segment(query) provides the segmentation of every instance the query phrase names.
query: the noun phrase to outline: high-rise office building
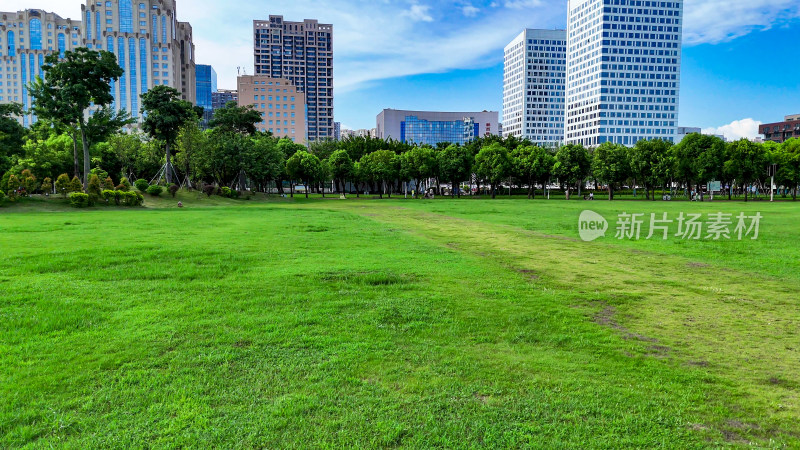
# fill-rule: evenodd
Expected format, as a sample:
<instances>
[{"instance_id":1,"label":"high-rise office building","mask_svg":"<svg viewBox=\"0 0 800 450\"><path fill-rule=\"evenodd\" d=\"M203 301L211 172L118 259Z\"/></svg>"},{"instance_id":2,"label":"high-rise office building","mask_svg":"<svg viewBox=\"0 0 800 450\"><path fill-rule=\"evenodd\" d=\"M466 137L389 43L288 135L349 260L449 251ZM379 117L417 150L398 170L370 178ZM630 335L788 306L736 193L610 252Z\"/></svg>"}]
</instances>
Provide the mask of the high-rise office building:
<instances>
[{"instance_id":1,"label":"high-rise office building","mask_svg":"<svg viewBox=\"0 0 800 450\"><path fill-rule=\"evenodd\" d=\"M177 89L188 102L196 103L194 48L192 40L192 27L188 23L177 21L176 0L89 0L82 7L82 27L83 45L91 49L114 52L125 74L111 86L115 100L113 105L116 110L126 109L134 117L141 118L141 103L140 96L154 86L165 85Z\"/></svg>"},{"instance_id":2,"label":"high-rise office building","mask_svg":"<svg viewBox=\"0 0 800 450\"><path fill-rule=\"evenodd\" d=\"M207 128L213 117L213 103L212 94L217 91L217 74L211 65L202 65L198 64L196 67L196 102L197 106L202 107L204 112L203 115L203 126Z\"/></svg>"},{"instance_id":3,"label":"high-rise office building","mask_svg":"<svg viewBox=\"0 0 800 450\"><path fill-rule=\"evenodd\" d=\"M297 143L305 143L306 135L305 104L305 96L289 80L264 76L239 76L238 81L238 106L251 106L262 115L263 121L255 125L262 133L267 131L280 138L287 138Z\"/></svg>"},{"instance_id":4,"label":"high-rise office building","mask_svg":"<svg viewBox=\"0 0 800 450\"><path fill-rule=\"evenodd\" d=\"M566 69L566 30L544 30L526 29L504 49L503 135L528 139L537 144L545 146L558 146L564 139L564 112Z\"/></svg>"},{"instance_id":5,"label":"high-rise office building","mask_svg":"<svg viewBox=\"0 0 800 450\"><path fill-rule=\"evenodd\" d=\"M683 0L568 0L567 52L566 141L594 147L607 141L631 146L643 139L661 139L674 141L676 137L679 109Z\"/></svg>"},{"instance_id":6,"label":"high-rise office building","mask_svg":"<svg viewBox=\"0 0 800 450\"><path fill-rule=\"evenodd\" d=\"M26 113L19 121L26 127L35 122L35 118L30 112L33 100L28 93L26 86L38 76L43 76L42 67L45 57L52 53L70 51L82 45L81 22L62 18L56 14L34 9L15 12L0 12L0 104L15 103L22 104Z\"/></svg>"},{"instance_id":7,"label":"high-rise office building","mask_svg":"<svg viewBox=\"0 0 800 450\"><path fill-rule=\"evenodd\" d=\"M301 22L284 21L282 16L270 15L269 20L254 21L254 46L255 74L276 78L288 79L302 93L306 95L308 140L314 141L334 138L333 55L333 26L329 24L321 24L314 20L305 20Z\"/></svg>"}]
</instances>

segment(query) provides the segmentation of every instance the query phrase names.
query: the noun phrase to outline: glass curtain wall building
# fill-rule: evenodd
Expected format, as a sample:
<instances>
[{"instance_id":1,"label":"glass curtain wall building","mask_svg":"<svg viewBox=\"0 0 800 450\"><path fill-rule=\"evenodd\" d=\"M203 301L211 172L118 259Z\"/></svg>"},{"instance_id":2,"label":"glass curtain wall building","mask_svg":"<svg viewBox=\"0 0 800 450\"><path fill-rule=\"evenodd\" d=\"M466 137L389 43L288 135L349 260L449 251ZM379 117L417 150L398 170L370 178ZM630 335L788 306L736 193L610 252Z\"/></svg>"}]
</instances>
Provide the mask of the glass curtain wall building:
<instances>
[{"instance_id":1,"label":"glass curtain wall building","mask_svg":"<svg viewBox=\"0 0 800 450\"><path fill-rule=\"evenodd\" d=\"M485 111L481 112L443 112L409 111L386 109L377 116L376 137L384 139L392 139L407 143L434 145L441 143L465 144L479 137L490 135L498 135L498 112Z\"/></svg>"},{"instance_id":2,"label":"glass curtain wall building","mask_svg":"<svg viewBox=\"0 0 800 450\"><path fill-rule=\"evenodd\" d=\"M611 142L632 146L639 140L662 139L675 142L679 110L683 1L627 0L569 0L568 6L567 85L565 141L590 146Z\"/></svg>"},{"instance_id":3,"label":"glass curtain wall building","mask_svg":"<svg viewBox=\"0 0 800 450\"><path fill-rule=\"evenodd\" d=\"M209 65L196 65L196 94L197 106L202 107L204 111L203 120L203 126L207 128L213 117L213 93L217 91L217 75L214 69Z\"/></svg>"},{"instance_id":4,"label":"glass curtain wall building","mask_svg":"<svg viewBox=\"0 0 800 450\"><path fill-rule=\"evenodd\" d=\"M0 12L0 104L18 103L23 105L25 113L19 120L22 125L28 127L36 121L36 117L30 113L33 99L28 94L26 86L38 76L43 76L42 66L47 55L56 52L63 55L65 51L72 50L80 46L82 41L81 22L62 18L56 14L34 9L15 12Z\"/></svg>"},{"instance_id":5,"label":"glass curtain wall building","mask_svg":"<svg viewBox=\"0 0 800 450\"><path fill-rule=\"evenodd\" d=\"M550 147L558 146L564 139L564 115L566 71L566 30L542 30L526 29L511 42L504 50L503 131L504 136L514 136L520 138L526 138L539 145Z\"/></svg>"}]
</instances>

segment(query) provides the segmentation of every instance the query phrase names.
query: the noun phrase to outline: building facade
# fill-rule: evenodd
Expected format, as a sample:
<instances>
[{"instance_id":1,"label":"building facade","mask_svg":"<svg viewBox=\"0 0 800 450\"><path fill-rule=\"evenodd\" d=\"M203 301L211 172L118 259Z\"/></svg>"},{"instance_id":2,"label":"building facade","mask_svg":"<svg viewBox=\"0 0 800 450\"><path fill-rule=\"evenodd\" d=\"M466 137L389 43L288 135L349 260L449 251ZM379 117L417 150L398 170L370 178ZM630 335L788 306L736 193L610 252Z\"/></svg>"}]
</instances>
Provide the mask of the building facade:
<instances>
[{"instance_id":1,"label":"building facade","mask_svg":"<svg viewBox=\"0 0 800 450\"><path fill-rule=\"evenodd\" d=\"M629 0L568 0L567 68L565 142L594 147L608 141L631 146L641 139L662 139L675 142L679 110L683 1Z\"/></svg>"},{"instance_id":2,"label":"building facade","mask_svg":"<svg viewBox=\"0 0 800 450\"><path fill-rule=\"evenodd\" d=\"M287 79L302 93L306 95L308 140L314 141L334 138L333 43L333 26L329 24L321 24L314 20L305 20L301 22L284 21L282 16L270 15L269 20L254 21L254 46L255 74L275 78Z\"/></svg>"},{"instance_id":3,"label":"building facade","mask_svg":"<svg viewBox=\"0 0 800 450\"><path fill-rule=\"evenodd\" d=\"M565 30L542 30L526 29L504 49L503 135L526 138L539 145L551 147L557 146L564 140L564 118L566 67L566 43L567 39Z\"/></svg>"},{"instance_id":4,"label":"building facade","mask_svg":"<svg viewBox=\"0 0 800 450\"><path fill-rule=\"evenodd\" d=\"M791 138L800 138L800 115L791 115L789 116L785 116L784 121L775 123L763 124L759 126L759 134L763 135L765 141L771 141L779 143L782 143Z\"/></svg>"},{"instance_id":5,"label":"building facade","mask_svg":"<svg viewBox=\"0 0 800 450\"><path fill-rule=\"evenodd\" d=\"M223 108L230 102L238 103L238 91L234 90L218 89L217 91L212 93L212 107L213 111Z\"/></svg>"},{"instance_id":6,"label":"building facade","mask_svg":"<svg viewBox=\"0 0 800 450\"><path fill-rule=\"evenodd\" d=\"M82 5L82 27L83 45L89 49L110 51L116 55L118 62L125 72L121 78L112 84L112 92L115 98L113 106L116 111L126 110L134 117L141 119L141 103L140 96L154 86L165 85L174 88L180 92L184 100L196 103L194 47L191 24L177 21L176 0L113 0L95 1L91 0Z\"/></svg>"},{"instance_id":7,"label":"building facade","mask_svg":"<svg viewBox=\"0 0 800 450\"><path fill-rule=\"evenodd\" d=\"M35 122L35 118L30 112L33 100L28 93L26 85L38 76L43 76L42 67L45 57L54 52L63 53L82 46L82 29L81 22L63 18L53 13L35 9L14 12L0 12L0 104L13 103L22 104L26 114L19 120L25 128Z\"/></svg>"},{"instance_id":8,"label":"building facade","mask_svg":"<svg viewBox=\"0 0 800 450\"><path fill-rule=\"evenodd\" d=\"M498 135L498 112L446 112L412 111L385 109L377 117L376 137L384 139L392 139L406 143L434 145L442 143L464 144L470 142L476 138L491 135Z\"/></svg>"},{"instance_id":9,"label":"building facade","mask_svg":"<svg viewBox=\"0 0 800 450\"><path fill-rule=\"evenodd\" d=\"M196 65L196 102L197 106L202 107L204 112L203 115L203 125L206 129L213 118L213 101L212 97L213 93L217 91L218 81L216 72L211 65Z\"/></svg>"},{"instance_id":10,"label":"building facade","mask_svg":"<svg viewBox=\"0 0 800 450\"><path fill-rule=\"evenodd\" d=\"M255 126L259 131L268 132L279 138L288 138L297 143L304 144L306 140L305 97L288 79L274 78L263 76L239 76L238 81L238 106L251 106L262 115L263 121Z\"/></svg>"},{"instance_id":11,"label":"building facade","mask_svg":"<svg viewBox=\"0 0 800 450\"><path fill-rule=\"evenodd\" d=\"M342 131L340 122L334 122L334 133L333 140L338 141L342 139L341 133Z\"/></svg>"}]
</instances>

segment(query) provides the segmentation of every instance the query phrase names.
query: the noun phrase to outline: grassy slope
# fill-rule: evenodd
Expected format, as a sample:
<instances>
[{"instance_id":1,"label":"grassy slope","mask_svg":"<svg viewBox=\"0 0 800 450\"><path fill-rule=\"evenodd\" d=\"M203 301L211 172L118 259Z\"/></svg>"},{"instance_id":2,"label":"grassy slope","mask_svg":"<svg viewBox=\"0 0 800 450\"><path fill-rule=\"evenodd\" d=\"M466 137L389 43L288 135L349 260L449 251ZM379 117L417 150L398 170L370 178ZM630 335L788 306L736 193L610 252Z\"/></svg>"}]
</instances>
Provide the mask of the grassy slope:
<instances>
[{"instance_id":1,"label":"grassy slope","mask_svg":"<svg viewBox=\"0 0 800 450\"><path fill-rule=\"evenodd\" d=\"M0 445L136 446L225 445L259 446L340 445L443 445L697 446L752 442L799 445L797 271L780 259L796 240L791 205L776 209L762 236L779 244L775 257L760 242L708 244L575 242L574 224L585 202L418 202L260 201L244 204L214 199L222 208L194 209L207 203L187 196L181 211L71 211L56 215L24 213L0 215L0 285L5 293L0 306ZM666 203L595 203L591 208L605 213L631 207L660 213ZM767 209L731 203L733 209ZM149 206L173 206L165 198ZM686 203L668 208L706 208Z\"/></svg>"}]
</instances>

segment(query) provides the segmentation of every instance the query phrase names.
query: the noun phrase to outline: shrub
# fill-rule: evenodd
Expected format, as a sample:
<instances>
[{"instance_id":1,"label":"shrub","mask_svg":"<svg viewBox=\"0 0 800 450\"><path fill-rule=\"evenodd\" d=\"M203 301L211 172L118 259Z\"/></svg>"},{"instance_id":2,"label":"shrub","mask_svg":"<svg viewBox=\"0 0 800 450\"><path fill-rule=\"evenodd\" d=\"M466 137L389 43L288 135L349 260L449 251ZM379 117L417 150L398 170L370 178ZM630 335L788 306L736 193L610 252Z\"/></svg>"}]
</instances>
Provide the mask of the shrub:
<instances>
[{"instance_id":1,"label":"shrub","mask_svg":"<svg viewBox=\"0 0 800 450\"><path fill-rule=\"evenodd\" d=\"M98 199L102 193L101 183L99 177L96 175L91 175L89 180L87 192L90 195L96 196Z\"/></svg>"},{"instance_id":2,"label":"shrub","mask_svg":"<svg viewBox=\"0 0 800 450\"><path fill-rule=\"evenodd\" d=\"M146 180L142 179L137 179L134 184L139 191L143 193L147 191L149 184Z\"/></svg>"},{"instance_id":3,"label":"shrub","mask_svg":"<svg viewBox=\"0 0 800 450\"><path fill-rule=\"evenodd\" d=\"M224 186L220 188L220 190L219 195L226 198L231 198L231 192L232 192L230 188Z\"/></svg>"},{"instance_id":4,"label":"shrub","mask_svg":"<svg viewBox=\"0 0 800 450\"><path fill-rule=\"evenodd\" d=\"M178 185L174 184L173 184L169 186L168 191L171 195L174 199L176 195L180 188Z\"/></svg>"},{"instance_id":5,"label":"shrub","mask_svg":"<svg viewBox=\"0 0 800 450\"><path fill-rule=\"evenodd\" d=\"M109 176L104 180L103 185L103 189L106 190L114 190L115 186L111 177Z\"/></svg>"},{"instance_id":6,"label":"shrub","mask_svg":"<svg viewBox=\"0 0 800 450\"><path fill-rule=\"evenodd\" d=\"M41 186L41 190L42 190L44 194L48 194L52 193L52 189L53 187L51 178L47 177L46 177L43 182Z\"/></svg>"},{"instance_id":7,"label":"shrub","mask_svg":"<svg viewBox=\"0 0 800 450\"><path fill-rule=\"evenodd\" d=\"M83 208L89 206L89 196L90 195L78 192L74 192L70 194L70 204L74 207L79 208Z\"/></svg>"},{"instance_id":8,"label":"shrub","mask_svg":"<svg viewBox=\"0 0 800 450\"><path fill-rule=\"evenodd\" d=\"M132 191L120 191L120 197L124 200L125 206L131 207L140 206L143 204L144 198L140 193Z\"/></svg>"},{"instance_id":9,"label":"shrub","mask_svg":"<svg viewBox=\"0 0 800 450\"><path fill-rule=\"evenodd\" d=\"M126 191L131 189L131 184L128 179L127 177L122 177L120 181L120 185L126 186Z\"/></svg>"},{"instance_id":10,"label":"shrub","mask_svg":"<svg viewBox=\"0 0 800 450\"><path fill-rule=\"evenodd\" d=\"M28 168L21 173L20 180L21 185L24 190L24 195L28 196L32 194L37 190L39 186L36 178Z\"/></svg>"},{"instance_id":11,"label":"shrub","mask_svg":"<svg viewBox=\"0 0 800 450\"><path fill-rule=\"evenodd\" d=\"M146 189L146 193L156 197L160 196L164 189L162 186L156 185L152 185L154 186L150 186Z\"/></svg>"},{"instance_id":12,"label":"shrub","mask_svg":"<svg viewBox=\"0 0 800 450\"><path fill-rule=\"evenodd\" d=\"M82 183L78 177L76 176L75 175L70 183L70 188L67 190L70 192L81 192L83 191L83 187Z\"/></svg>"},{"instance_id":13,"label":"shrub","mask_svg":"<svg viewBox=\"0 0 800 450\"><path fill-rule=\"evenodd\" d=\"M202 186L202 190L209 198L214 194L215 188L213 185L209 184L205 184Z\"/></svg>"},{"instance_id":14,"label":"shrub","mask_svg":"<svg viewBox=\"0 0 800 450\"><path fill-rule=\"evenodd\" d=\"M0 191L0 205L1 207L4 203L5 202L6 196L3 192L4 191Z\"/></svg>"},{"instance_id":15,"label":"shrub","mask_svg":"<svg viewBox=\"0 0 800 450\"><path fill-rule=\"evenodd\" d=\"M22 188L22 184L16 175L11 174L7 182L7 190L10 194L11 191L15 192Z\"/></svg>"},{"instance_id":16,"label":"shrub","mask_svg":"<svg viewBox=\"0 0 800 450\"><path fill-rule=\"evenodd\" d=\"M4 192L9 189L8 186L8 181L11 175L11 172L5 172L1 178L0 176L0 192L6 193Z\"/></svg>"},{"instance_id":17,"label":"shrub","mask_svg":"<svg viewBox=\"0 0 800 450\"><path fill-rule=\"evenodd\" d=\"M71 186L69 178L67 174L63 174L57 177L55 186L56 188L56 192L62 194L66 199L67 194L70 190L70 186Z\"/></svg>"},{"instance_id":18,"label":"shrub","mask_svg":"<svg viewBox=\"0 0 800 450\"><path fill-rule=\"evenodd\" d=\"M116 191L107 189L102 191L102 196L105 201L109 204L113 201L118 204L118 202L116 202Z\"/></svg>"}]
</instances>

